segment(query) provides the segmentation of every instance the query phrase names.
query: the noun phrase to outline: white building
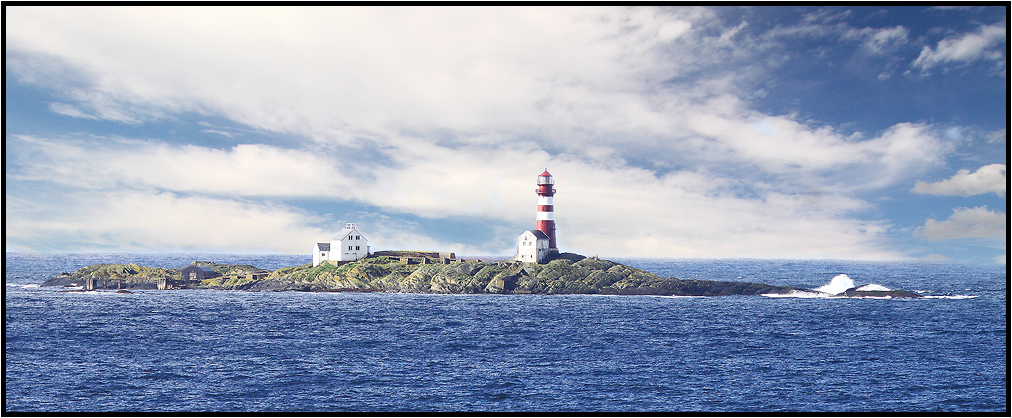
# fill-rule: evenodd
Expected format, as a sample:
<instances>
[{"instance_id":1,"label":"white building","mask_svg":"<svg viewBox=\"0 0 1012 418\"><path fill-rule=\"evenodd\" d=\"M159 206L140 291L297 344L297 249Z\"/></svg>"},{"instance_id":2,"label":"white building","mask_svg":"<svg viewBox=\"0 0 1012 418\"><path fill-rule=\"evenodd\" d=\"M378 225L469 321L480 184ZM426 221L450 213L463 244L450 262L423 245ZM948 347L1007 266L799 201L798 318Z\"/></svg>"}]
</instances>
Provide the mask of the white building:
<instances>
[{"instance_id":1,"label":"white building","mask_svg":"<svg viewBox=\"0 0 1012 418\"><path fill-rule=\"evenodd\" d=\"M329 242L323 242L314 244L313 249L313 267L317 266L324 261L352 261L361 259L369 255L370 251L367 238L357 230L354 223L348 223L345 228L332 237Z\"/></svg>"},{"instance_id":2,"label":"white building","mask_svg":"<svg viewBox=\"0 0 1012 418\"><path fill-rule=\"evenodd\" d=\"M520 261L532 263L539 263L543 261L550 252L550 239L548 235L542 231L538 230L528 230L519 236L517 253L513 259Z\"/></svg>"}]
</instances>

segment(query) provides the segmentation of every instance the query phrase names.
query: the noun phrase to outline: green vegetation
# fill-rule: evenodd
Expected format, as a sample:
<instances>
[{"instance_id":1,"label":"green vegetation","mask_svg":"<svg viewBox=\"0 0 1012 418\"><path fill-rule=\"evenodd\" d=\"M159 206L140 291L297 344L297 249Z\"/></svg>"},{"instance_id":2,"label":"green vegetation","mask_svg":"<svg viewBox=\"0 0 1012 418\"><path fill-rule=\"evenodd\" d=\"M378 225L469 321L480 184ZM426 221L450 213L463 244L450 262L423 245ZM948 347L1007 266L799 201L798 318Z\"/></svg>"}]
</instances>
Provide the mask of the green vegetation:
<instances>
[{"instance_id":1,"label":"green vegetation","mask_svg":"<svg viewBox=\"0 0 1012 418\"><path fill-rule=\"evenodd\" d=\"M179 272L171 269L145 267L130 263L132 264L97 264L84 267L73 273L65 272L44 283L45 286L62 286L83 285L87 279L97 279L104 287L119 288L139 288L154 287L158 280L162 278L178 276Z\"/></svg>"}]
</instances>

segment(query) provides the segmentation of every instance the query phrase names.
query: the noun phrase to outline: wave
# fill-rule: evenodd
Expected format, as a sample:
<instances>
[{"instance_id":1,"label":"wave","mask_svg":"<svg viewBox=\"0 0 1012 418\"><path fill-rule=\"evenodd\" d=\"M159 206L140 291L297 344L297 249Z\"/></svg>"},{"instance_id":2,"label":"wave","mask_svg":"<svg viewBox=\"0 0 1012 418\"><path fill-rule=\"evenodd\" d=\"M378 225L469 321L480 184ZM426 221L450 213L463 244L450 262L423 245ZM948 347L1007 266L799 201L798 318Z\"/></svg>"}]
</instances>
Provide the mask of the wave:
<instances>
[{"instance_id":1,"label":"wave","mask_svg":"<svg viewBox=\"0 0 1012 418\"><path fill-rule=\"evenodd\" d=\"M829 298L834 296L827 293L821 292L807 291L791 290L790 292L781 294L774 293L766 294L761 294L761 296L769 297L784 298Z\"/></svg>"},{"instance_id":2,"label":"wave","mask_svg":"<svg viewBox=\"0 0 1012 418\"><path fill-rule=\"evenodd\" d=\"M957 300L977 298L979 296L977 295L928 295L923 298L934 299L952 299Z\"/></svg>"},{"instance_id":3,"label":"wave","mask_svg":"<svg viewBox=\"0 0 1012 418\"><path fill-rule=\"evenodd\" d=\"M829 284L814 289L814 290L832 295L840 294L851 288L855 287L852 279L845 274L841 274L832 278Z\"/></svg>"},{"instance_id":4,"label":"wave","mask_svg":"<svg viewBox=\"0 0 1012 418\"><path fill-rule=\"evenodd\" d=\"M37 283L25 284L21 284L7 283L6 286L16 287L27 288L39 288L42 286L41 285Z\"/></svg>"}]
</instances>

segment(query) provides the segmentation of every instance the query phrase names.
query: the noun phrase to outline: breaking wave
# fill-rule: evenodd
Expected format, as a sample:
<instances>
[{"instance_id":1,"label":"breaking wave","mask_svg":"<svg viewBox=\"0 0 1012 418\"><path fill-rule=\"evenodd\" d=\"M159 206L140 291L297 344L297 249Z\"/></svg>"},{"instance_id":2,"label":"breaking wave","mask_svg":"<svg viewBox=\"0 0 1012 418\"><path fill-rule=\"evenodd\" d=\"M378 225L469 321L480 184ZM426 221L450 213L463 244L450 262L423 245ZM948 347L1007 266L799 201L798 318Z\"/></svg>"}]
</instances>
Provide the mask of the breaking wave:
<instances>
[{"instance_id":1,"label":"breaking wave","mask_svg":"<svg viewBox=\"0 0 1012 418\"><path fill-rule=\"evenodd\" d=\"M851 288L855 287L853 280L849 278L846 274L841 274L832 278L829 284L813 289L830 295L835 295L843 292Z\"/></svg>"}]
</instances>

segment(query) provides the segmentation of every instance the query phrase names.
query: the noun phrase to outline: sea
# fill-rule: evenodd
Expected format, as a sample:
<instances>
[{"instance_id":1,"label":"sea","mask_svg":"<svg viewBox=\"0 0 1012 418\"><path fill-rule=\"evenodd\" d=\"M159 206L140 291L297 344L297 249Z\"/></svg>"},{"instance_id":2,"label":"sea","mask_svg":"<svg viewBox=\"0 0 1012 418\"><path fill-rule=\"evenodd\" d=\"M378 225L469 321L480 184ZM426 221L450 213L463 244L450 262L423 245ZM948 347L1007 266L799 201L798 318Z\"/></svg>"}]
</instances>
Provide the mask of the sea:
<instances>
[{"instance_id":1,"label":"sea","mask_svg":"<svg viewBox=\"0 0 1012 418\"><path fill-rule=\"evenodd\" d=\"M309 256L194 254L5 254L4 402L6 412L554 412L961 412L1008 415L1007 266L938 262L865 262L832 260L678 259L611 259L664 277L753 282L808 288L854 286L911 290L929 297L918 299L735 296L689 297L569 295L465 295L154 290L73 292L38 285L59 273L98 263L134 263L151 267L181 268L196 260L253 265L270 269L309 263Z\"/></svg>"}]
</instances>

